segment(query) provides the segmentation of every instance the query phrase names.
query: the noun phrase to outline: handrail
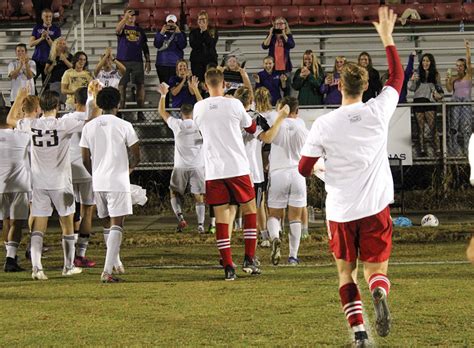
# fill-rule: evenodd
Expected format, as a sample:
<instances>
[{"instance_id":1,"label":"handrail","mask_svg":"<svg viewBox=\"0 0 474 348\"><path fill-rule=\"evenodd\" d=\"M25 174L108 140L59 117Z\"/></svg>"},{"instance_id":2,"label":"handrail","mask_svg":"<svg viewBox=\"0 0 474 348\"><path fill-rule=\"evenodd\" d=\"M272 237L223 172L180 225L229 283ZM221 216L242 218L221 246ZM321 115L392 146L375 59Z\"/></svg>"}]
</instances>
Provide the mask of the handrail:
<instances>
[{"instance_id":1,"label":"handrail","mask_svg":"<svg viewBox=\"0 0 474 348\"><path fill-rule=\"evenodd\" d=\"M70 50L73 51L74 51L77 46L78 39L78 35L77 26L78 24L76 20L74 20L71 27L69 29L65 37L66 43L72 31L73 32L74 38L74 39L70 46Z\"/></svg>"},{"instance_id":2,"label":"handrail","mask_svg":"<svg viewBox=\"0 0 474 348\"><path fill-rule=\"evenodd\" d=\"M87 14L84 14L84 9L86 5L87 1L88 0L83 0L80 7L80 21L81 43L81 50L85 52L85 24L89 18L92 10L93 12L93 19L94 27L97 27L97 11L96 0L92 0L92 3L87 12Z\"/></svg>"}]
</instances>

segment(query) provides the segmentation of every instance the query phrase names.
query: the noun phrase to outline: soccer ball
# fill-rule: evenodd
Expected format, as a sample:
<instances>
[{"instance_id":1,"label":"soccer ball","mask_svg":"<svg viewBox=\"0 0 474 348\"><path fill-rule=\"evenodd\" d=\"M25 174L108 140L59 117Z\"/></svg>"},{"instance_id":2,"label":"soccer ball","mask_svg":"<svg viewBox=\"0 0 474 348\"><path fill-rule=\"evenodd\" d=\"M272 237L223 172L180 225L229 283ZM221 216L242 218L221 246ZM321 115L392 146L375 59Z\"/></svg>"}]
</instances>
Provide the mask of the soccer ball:
<instances>
[{"instance_id":1,"label":"soccer ball","mask_svg":"<svg viewBox=\"0 0 474 348\"><path fill-rule=\"evenodd\" d=\"M425 215L421 220L421 226L426 227L436 227L439 225L439 221L437 217L431 214L427 214L429 215Z\"/></svg>"}]
</instances>

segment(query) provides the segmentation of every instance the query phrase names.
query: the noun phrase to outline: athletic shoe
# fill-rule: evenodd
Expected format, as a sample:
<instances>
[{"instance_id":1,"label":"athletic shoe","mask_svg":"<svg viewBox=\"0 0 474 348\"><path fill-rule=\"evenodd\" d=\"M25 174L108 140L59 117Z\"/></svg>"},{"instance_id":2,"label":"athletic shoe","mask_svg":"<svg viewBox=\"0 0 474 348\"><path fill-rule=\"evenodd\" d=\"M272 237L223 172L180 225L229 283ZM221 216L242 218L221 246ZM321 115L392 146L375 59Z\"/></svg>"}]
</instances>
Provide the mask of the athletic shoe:
<instances>
[{"instance_id":1,"label":"athletic shoe","mask_svg":"<svg viewBox=\"0 0 474 348\"><path fill-rule=\"evenodd\" d=\"M374 305L376 317L376 330L379 336L384 337L388 335L390 331L391 325L391 317L390 312L388 307L388 303L386 294L383 288L377 286L372 293L372 297Z\"/></svg>"},{"instance_id":2,"label":"athletic shoe","mask_svg":"<svg viewBox=\"0 0 474 348\"><path fill-rule=\"evenodd\" d=\"M113 273L116 274L125 274L125 269L123 265L124 264L120 264L118 265L114 265L113 268Z\"/></svg>"},{"instance_id":3,"label":"athletic shoe","mask_svg":"<svg viewBox=\"0 0 474 348\"><path fill-rule=\"evenodd\" d=\"M208 233L213 234L217 233L216 232L216 226L209 225L208 229Z\"/></svg>"},{"instance_id":4,"label":"athletic shoe","mask_svg":"<svg viewBox=\"0 0 474 348\"><path fill-rule=\"evenodd\" d=\"M232 266L229 265L225 267L225 280L227 281L231 281L235 280L236 277L235 270Z\"/></svg>"},{"instance_id":5,"label":"athletic shoe","mask_svg":"<svg viewBox=\"0 0 474 348\"><path fill-rule=\"evenodd\" d=\"M271 255L272 264L275 265L275 266L279 264L281 258L281 254L280 249L281 242L279 238L275 238L272 242L271 244L272 248Z\"/></svg>"},{"instance_id":6,"label":"athletic shoe","mask_svg":"<svg viewBox=\"0 0 474 348\"><path fill-rule=\"evenodd\" d=\"M64 267L62 272L62 276L70 276L82 273L83 269L79 267L73 266L69 268Z\"/></svg>"},{"instance_id":7,"label":"athletic shoe","mask_svg":"<svg viewBox=\"0 0 474 348\"><path fill-rule=\"evenodd\" d=\"M297 258L293 257L289 257L288 260L288 264L291 266L297 266L300 262L301 261Z\"/></svg>"},{"instance_id":8,"label":"athletic shoe","mask_svg":"<svg viewBox=\"0 0 474 348\"><path fill-rule=\"evenodd\" d=\"M260 269L256 264L254 259L252 259L246 255L244 259L243 265L242 268L244 272L250 274L254 275L258 275L261 274L261 270Z\"/></svg>"},{"instance_id":9,"label":"athletic shoe","mask_svg":"<svg viewBox=\"0 0 474 348\"><path fill-rule=\"evenodd\" d=\"M7 257L4 266L4 271L7 272L21 272L26 270L24 269L18 265L16 258L13 258Z\"/></svg>"},{"instance_id":10,"label":"athletic shoe","mask_svg":"<svg viewBox=\"0 0 474 348\"><path fill-rule=\"evenodd\" d=\"M38 269L37 267L34 267L32 273L32 279L35 280L48 280L48 278L44 273L42 269Z\"/></svg>"},{"instance_id":11,"label":"athletic shoe","mask_svg":"<svg viewBox=\"0 0 474 348\"><path fill-rule=\"evenodd\" d=\"M260 244L261 247L264 248L268 248L272 245L271 244L269 240L262 240Z\"/></svg>"},{"instance_id":12,"label":"athletic shoe","mask_svg":"<svg viewBox=\"0 0 474 348\"><path fill-rule=\"evenodd\" d=\"M76 256L75 261L74 259L74 264L76 267L87 268L91 268L95 266L96 264L96 262L90 260L84 257Z\"/></svg>"},{"instance_id":13,"label":"athletic shoe","mask_svg":"<svg viewBox=\"0 0 474 348\"><path fill-rule=\"evenodd\" d=\"M308 230L304 230L304 232L302 229L301 240L304 240L309 238L309 232Z\"/></svg>"},{"instance_id":14,"label":"athletic shoe","mask_svg":"<svg viewBox=\"0 0 474 348\"><path fill-rule=\"evenodd\" d=\"M365 348L372 347L372 345L369 341L368 336L366 331L360 331L355 333L355 339L353 343L353 347L358 348Z\"/></svg>"},{"instance_id":15,"label":"athletic shoe","mask_svg":"<svg viewBox=\"0 0 474 348\"><path fill-rule=\"evenodd\" d=\"M104 283L114 283L123 282L123 280L119 278L113 276L113 275L103 272L102 271L101 278L101 282Z\"/></svg>"},{"instance_id":16,"label":"athletic shoe","mask_svg":"<svg viewBox=\"0 0 474 348\"><path fill-rule=\"evenodd\" d=\"M199 224L197 228L197 232L200 234L206 233L205 232L205 230L203 225L201 224Z\"/></svg>"},{"instance_id":17,"label":"athletic shoe","mask_svg":"<svg viewBox=\"0 0 474 348\"><path fill-rule=\"evenodd\" d=\"M223 268L224 266L223 259L220 259L219 262L219 263ZM233 262L232 261L232 266L234 269L237 268L236 264Z\"/></svg>"},{"instance_id":18,"label":"athletic shoe","mask_svg":"<svg viewBox=\"0 0 474 348\"><path fill-rule=\"evenodd\" d=\"M187 222L183 219L185 218L181 218L181 219L178 223L176 230L176 232L182 232L184 231L182 230L188 226Z\"/></svg>"}]
</instances>

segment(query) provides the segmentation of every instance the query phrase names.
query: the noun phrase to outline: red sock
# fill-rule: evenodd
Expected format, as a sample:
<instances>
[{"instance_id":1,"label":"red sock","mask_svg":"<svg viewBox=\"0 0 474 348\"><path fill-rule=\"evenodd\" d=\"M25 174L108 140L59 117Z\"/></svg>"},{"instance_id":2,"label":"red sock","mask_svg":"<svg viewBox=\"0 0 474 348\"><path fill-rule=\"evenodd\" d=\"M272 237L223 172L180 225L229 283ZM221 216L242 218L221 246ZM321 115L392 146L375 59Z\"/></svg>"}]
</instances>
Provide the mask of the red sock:
<instances>
[{"instance_id":1,"label":"red sock","mask_svg":"<svg viewBox=\"0 0 474 348\"><path fill-rule=\"evenodd\" d=\"M355 283L348 283L339 288L339 292L341 301L345 315L351 327L364 324L362 313L362 303L359 291Z\"/></svg>"},{"instance_id":2,"label":"red sock","mask_svg":"<svg viewBox=\"0 0 474 348\"><path fill-rule=\"evenodd\" d=\"M254 258L255 254L257 238L257 233L256 226L257 222L257 217L255 213L251 213L253 214L248 214L243 216L244 224L244 232L245 250L245 254L252 259Z\"/></svg>"},{"instance_id":3,"label":"red sock","mask_svg":"<svg viewBox=\"0 0 474 348\"><path fill-rule=\"evenodd\" d=\"M223 266L225 267L228 265L233 265L232 258L231 250L230 241L228 230L228 224L218 223L216 225L216 239L218 250L219 248L220 255L223 261Z\"/></svg>"},{"instance_id":4,"label":"red sock","mask_svg":"<svg viewBox=\"0 0 474 348\"><path fill-rule=\"evenodd\" d=\"M390 290L390 286L391 286L390 282L386 275L379 273L375 273L370 276L369 281L369 286L371 293L377 287L383 288L384 289L387 296L388 296Z\"/></svg>"}]
</instances>

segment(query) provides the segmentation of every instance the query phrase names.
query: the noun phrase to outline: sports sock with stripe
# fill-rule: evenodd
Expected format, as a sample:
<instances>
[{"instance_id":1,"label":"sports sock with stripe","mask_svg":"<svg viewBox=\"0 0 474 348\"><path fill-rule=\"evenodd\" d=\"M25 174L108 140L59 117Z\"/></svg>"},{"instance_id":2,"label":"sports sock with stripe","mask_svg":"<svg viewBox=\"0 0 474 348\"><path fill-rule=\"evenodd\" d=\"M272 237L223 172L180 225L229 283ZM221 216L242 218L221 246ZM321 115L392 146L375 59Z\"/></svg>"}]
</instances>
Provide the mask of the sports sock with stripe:
<instances>
[{"instance_id":1,"label":"sports sock with stripe","mask_svg":"<svg viewBox=\"0 0 474 348\"><path fill-rule=\"evenodd\" d=\"M344 313L350 325L354 332L359 331L365 331L364 322L362 311L363 306L358 288L355 283L349 283L344 285L339 288L339 293Z\"/></svg>"},{"instance_id":2,"label":"sports sock with stripe","mask_svg":"<svg viewBox=\"0 0 474 348\"><path fill-rule=\"evenodd\" d=\"M217 245L223 264L224 268L228 265L233 266L232 258L231 247L229 235L229 225L222 223L216 223L216 241Z\"/></svg>"},{"instance_id":3,"label":"sports sock with stripe","mask_svg":"<svg viewBox=\"0 0 474 348\"><path fill-rule=\"evenodd\" d=\"M255 257L256 244L257 240L257 231L256 227L257 223L257 217L255 213L250 213L252 214L247 214L243 216L243 224L245 248L245 254L252 259Z\"/></svg>"},{"instance_id":4,"label":"sports sock with stripe","mask_svg":"<svg viewBox=\"0 0 474 348\"><path fill-rule=\"evenodd\" d=\"M371 292L372 293L374 289L378 287L382 288L385 292L385 295L388 296L390 289L391 284L387 276L381 273L376 273L371 275L368 282L369 284L369 288Z\"/></svg>"}]
</instances>

